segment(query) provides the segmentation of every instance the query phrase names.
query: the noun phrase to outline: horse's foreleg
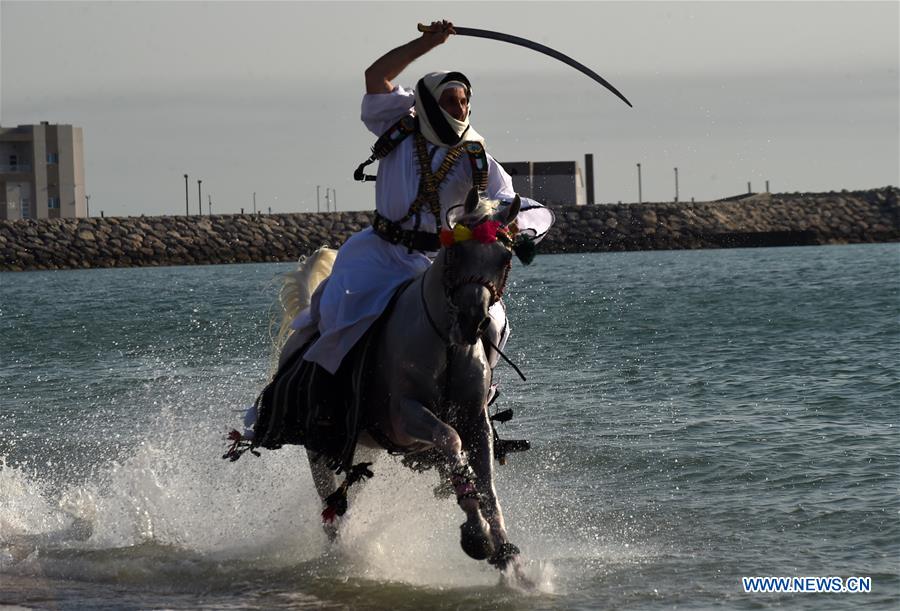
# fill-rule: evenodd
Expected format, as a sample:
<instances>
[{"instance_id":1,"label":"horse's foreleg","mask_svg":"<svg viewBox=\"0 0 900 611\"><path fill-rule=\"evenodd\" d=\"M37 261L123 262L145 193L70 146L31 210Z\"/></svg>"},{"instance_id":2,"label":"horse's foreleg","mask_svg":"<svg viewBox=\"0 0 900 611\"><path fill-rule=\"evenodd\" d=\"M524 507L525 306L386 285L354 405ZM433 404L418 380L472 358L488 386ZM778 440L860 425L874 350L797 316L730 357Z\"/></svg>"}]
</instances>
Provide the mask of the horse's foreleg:
<instances>
[{"instance_id":1,"label":"horse's foreleg","mask_svg":"<svg viewBox=\"0 0 900 611\"><path fill-rule=\"evenodd\" d=\"M471 465L476 475L476 484L481 500L482 511L489 525L494 551L490 562L505 570L507 564L520 553L517 547L509 543L504 520L494 484L493 455L493 438L486 408L481 406L473 417L471 426L461 429L464 433L465 447L469 449Z\"/></svg>"},{"instance_id":2,"label":"horse's foreleg","mask_svg":"<svg viewBox=\"0 0 900 611\"><path fill-rule=\"evenodd\" d=\"M466 514L467 520L461 526L461 546L470 557L480 560L490 557L494 552L489 530L489 525L482 516L474 481L475 475L468 463L461 439L456 430L442 421L423 405L416 401L403 399L395 403L392 410L392 427L397 437L394 441L400 445L411 445L416 442L431 444L442 453L446 460L459 505Z\"/></svg>"}]
</instances>

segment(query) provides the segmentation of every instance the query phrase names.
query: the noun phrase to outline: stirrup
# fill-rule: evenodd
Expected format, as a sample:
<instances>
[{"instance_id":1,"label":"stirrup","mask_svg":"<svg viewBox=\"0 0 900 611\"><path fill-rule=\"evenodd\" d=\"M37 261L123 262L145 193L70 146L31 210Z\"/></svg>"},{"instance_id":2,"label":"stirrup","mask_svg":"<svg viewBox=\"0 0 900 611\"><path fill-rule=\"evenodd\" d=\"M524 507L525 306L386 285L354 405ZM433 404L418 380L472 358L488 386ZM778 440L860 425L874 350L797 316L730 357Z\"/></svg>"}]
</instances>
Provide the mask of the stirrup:
<instances>
[{"instance_id":1,"label":"stirrup","mask_svg":"<svg viewBox=\"0 0 900 611\"><path fill-rule=\"evenodd\" d=\"M494 458L498 461L500 465L505 465L508 453L525 451L531 448L529 440L501 440L497 431L495 423L505 423L512 419L514 414L512 409L506 409L489 416L489 419L493 435L493 448Z\"/></svg>"}]
</instances>

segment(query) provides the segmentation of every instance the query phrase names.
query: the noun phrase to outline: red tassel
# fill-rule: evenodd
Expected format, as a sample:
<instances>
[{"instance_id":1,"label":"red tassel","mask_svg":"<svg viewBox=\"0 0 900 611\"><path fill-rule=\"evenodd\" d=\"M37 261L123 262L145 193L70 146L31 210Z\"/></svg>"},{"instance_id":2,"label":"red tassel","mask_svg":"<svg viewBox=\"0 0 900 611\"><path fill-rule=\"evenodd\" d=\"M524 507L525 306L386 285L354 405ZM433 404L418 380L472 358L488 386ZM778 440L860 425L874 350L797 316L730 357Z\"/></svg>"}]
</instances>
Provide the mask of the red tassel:
<instances>
[{"instance_id":1,"label":"red tassel","mask_svg":"<svg viewBox=\"0 0 900 611\"><path fill-rule=\"evenodd\" d=\"M442 229L440 233L440 243L445 247L449 247L453 245L455 241L455 239L452 231L446 229Z\"/></svg>"},{"instance_id":2,"label":"red tassel","mask_svg":"<svg viewBox=\"0 0 900 611\"><path fill-rule=\"evenodd\" d=\"M322 512L322 517L323 523L327 523L330 524L334 522L337 516L337 508L329 505Z\"/></svg>"},{"instance_id":3,"label":"red tassel","mask_svg":"<svg viewBox=\"0 0 900 611\"><path fill-rule=\"evenodd\" d=\"M481 223L472 230L473 236L476 240L484 244L489 244L497 241L497 233L501 226L501 222L492 220Z\"/></svg>"}]
</instances>

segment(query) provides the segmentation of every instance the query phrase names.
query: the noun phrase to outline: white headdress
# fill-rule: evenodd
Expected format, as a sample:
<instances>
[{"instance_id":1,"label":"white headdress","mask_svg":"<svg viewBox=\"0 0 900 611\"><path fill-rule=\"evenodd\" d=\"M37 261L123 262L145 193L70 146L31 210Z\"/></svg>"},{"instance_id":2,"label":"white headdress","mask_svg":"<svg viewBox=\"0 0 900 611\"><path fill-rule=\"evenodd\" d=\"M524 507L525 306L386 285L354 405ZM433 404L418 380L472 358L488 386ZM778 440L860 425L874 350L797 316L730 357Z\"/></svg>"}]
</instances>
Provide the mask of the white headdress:
<instances>
[{"instance_id":1,"label":"white headdress","mask_svg":"<svg viewBox=\"0 0 900 611\"><path fill-rule=\"evenodd\" d=\"M437 146L452 147L466 141L483 141L482 137L470 126L468 114L464 121L457 120L441 108L438 102L442 93L449 88L460 87L465 89L467 98L471 98L471 85L463 73L441 71L425 75L416 85L415 107L421 133L429 141Z\"/></svg>"}]
</instances>

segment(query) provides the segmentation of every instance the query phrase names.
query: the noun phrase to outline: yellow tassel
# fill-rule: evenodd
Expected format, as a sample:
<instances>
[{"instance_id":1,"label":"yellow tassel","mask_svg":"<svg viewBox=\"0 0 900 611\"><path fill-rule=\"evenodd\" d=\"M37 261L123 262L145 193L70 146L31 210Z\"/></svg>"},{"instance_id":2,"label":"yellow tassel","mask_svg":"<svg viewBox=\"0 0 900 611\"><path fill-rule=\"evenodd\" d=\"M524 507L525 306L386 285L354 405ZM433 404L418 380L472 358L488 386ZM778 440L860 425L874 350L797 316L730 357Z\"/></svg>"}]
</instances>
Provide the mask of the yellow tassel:
<instances>
[{"instance_id":1,"label":"yellow tassel","mask_svg":"<svg viewBox=\"0 0 900 611\"><path fill-rule=\"evenodd\" d=\"M458 242L464 241L472 239L472 233L470 229L465 226L461 224L457 224L453 230L455 241Z\"/></svg>"}]
</instances>

